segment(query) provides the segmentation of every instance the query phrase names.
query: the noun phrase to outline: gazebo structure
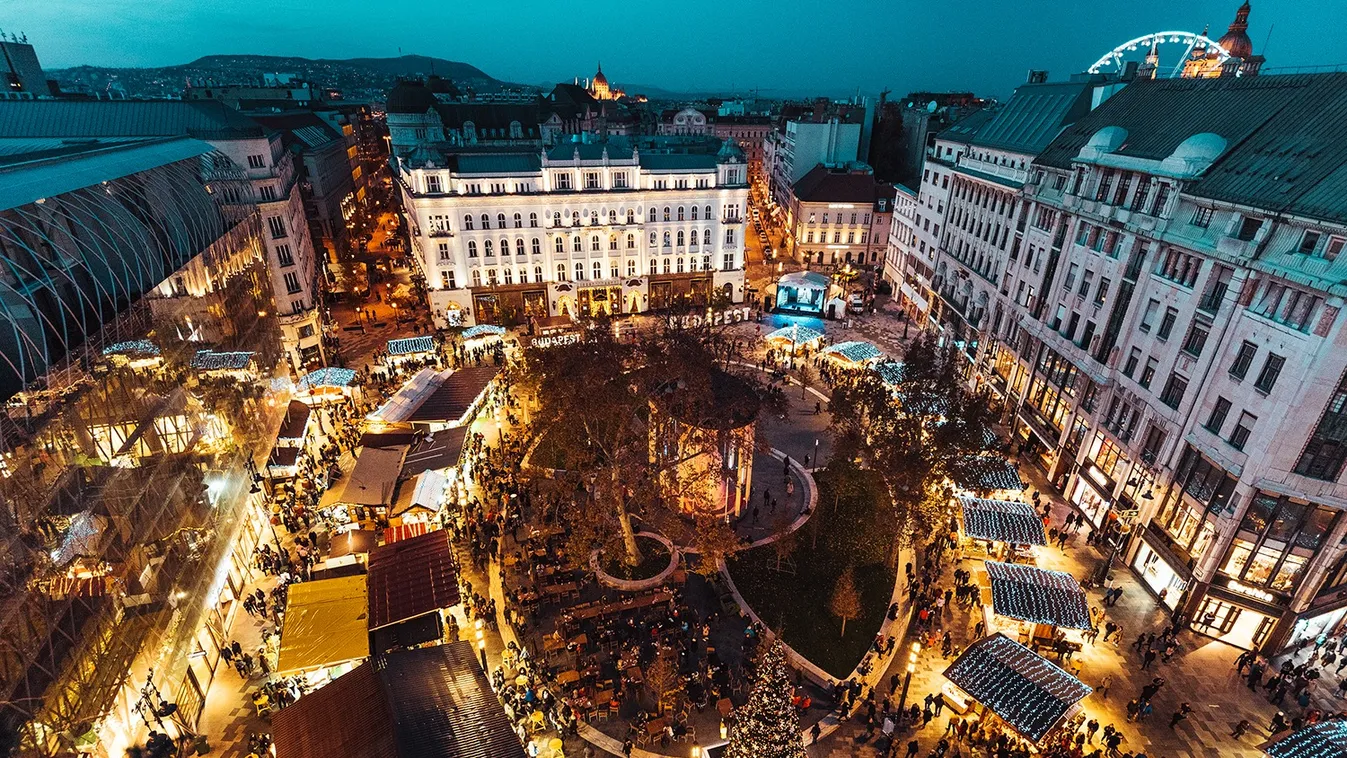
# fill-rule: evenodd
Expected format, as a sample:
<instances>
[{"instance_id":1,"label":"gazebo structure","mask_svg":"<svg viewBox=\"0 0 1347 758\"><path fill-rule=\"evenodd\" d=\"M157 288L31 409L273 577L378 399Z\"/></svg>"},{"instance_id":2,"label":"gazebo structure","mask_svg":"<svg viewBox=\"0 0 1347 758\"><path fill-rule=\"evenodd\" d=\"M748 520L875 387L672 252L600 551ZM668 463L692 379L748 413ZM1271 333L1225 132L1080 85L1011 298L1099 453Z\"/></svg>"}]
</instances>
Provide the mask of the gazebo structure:
<instances>
[{"instance_id":1,"label":"gazebo structure","mask_svg":"<svg viewBox=\"0 0 1347 758\"><path fill-rule=\"evenodd\" d=\"M1075 578L1068 573L1019 564L1003 563L989 560L984 563L990 582L993 612L997 615L1041 625L1082 630L1090 628L1091 622L1087 597Z\"/></svg>"},{"instance_id":2,"label":"gazebo structure","mask_svg":"<svg viewBox=\"0 0 1347 758\"><path fill-rule=\"evenodd\" d=\"M1260 748L1268 758L1344 758L1347 754L1347 718L1339 718L1326 719L1294 731L1287 732L1262 744Z\"/></svg>"},{"instance_id":3,"label":"gazebo structure","mask_svg":"<svg viewBox=\"0 0 1347 758\"><path fill-rule=\"evenodd\" d=\"M1092 688L1028 648L1001 634L995 634L971 644L945 671L944 675L955 688L952 692L947 684L944 693L947 698L962 701L965 695L991 711L1009 727L1034 744L1038 744L1092 692Z\"/></svg>"},{"instance_id":4,"label":"gazebo structure","mask_svg":"<svg viewBox=\"0 0 1347 758\"><path fill-rule=\"evenodd\" d=\"M823 314L832 282L828 276L812 271L799 271L783 275L776 284L775 310L802 313L818 316Z\"/></svg>"},{"instance_id":5,"label":"gazebo structure","mask_svg":"<svg viewBox=\"0 0 1347 758\"><path fill-rule=\"evenodd\" d=\"M664 471L665 483L678 493L678 509L685 514L703 513L728 518L737 517L748 505L751 486L755 430L761 400L744 380L721 370L714 370L708 375L706 387L673 387L651 401L650 428L650 456L657 465L664 461L680 461Z\"/></svg>"},{"instance_id":6,"label":"gazebo structure","mask_svg":"<svg viewBox=\"0 0 1347 758\"><path fill-rule=\"evenodd\" d=\"M957 496L961 507L963 532L966 537L984 541L1023 545L1047 545L1046 533L1041 519L1030 504L1017 501L1005 501L967 496Z\"/></svg>"},{"instance_id":7,"label":"gazebo structure","mask_svg":"<svg viewBox=\"0 0 1347 758\"><path fill-rule=\"evenodd\" d=\"M778 329L766 335L765 340L770 344L777 346L793 345L797 348L815 348L819 347L825 335L817 330L796 324L792 324Z\"/></svg>"},{"instance_id":8,"label":"gazebo structure","mask_svg":"<svg viewBox=\"0 0 1347 758\"><path fill-rule=\"evenodd\" d=\"M863 341L844 341L827 347L822 351L823 355L837 362L849 367L858 367L871 364L883 358L883 353L873 344Z\"/></svg>"}]
</instances>

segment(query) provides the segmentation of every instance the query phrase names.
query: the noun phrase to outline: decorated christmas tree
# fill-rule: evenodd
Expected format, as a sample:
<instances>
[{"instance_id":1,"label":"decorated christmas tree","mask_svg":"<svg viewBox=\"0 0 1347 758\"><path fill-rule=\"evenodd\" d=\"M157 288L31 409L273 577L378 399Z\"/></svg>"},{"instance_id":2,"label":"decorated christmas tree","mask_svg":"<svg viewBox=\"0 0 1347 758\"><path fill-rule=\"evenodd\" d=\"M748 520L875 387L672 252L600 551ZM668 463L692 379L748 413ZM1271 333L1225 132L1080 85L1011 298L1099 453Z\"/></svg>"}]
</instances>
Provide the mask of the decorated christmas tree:
<instances>
[{"instance_id":1,"label":"decorated christmas tree","mask_svg":"<svg viewBox=\"0 0 1347 758\"><path fill-rule=\"evenodd\" d=\"M777 642L766 648L758 662L756 681L747 703L737 711L729 745L725 754L726 758L806 758L797 714L791 700L793 690L782 645Z\"/></svg>"}]
</instances>

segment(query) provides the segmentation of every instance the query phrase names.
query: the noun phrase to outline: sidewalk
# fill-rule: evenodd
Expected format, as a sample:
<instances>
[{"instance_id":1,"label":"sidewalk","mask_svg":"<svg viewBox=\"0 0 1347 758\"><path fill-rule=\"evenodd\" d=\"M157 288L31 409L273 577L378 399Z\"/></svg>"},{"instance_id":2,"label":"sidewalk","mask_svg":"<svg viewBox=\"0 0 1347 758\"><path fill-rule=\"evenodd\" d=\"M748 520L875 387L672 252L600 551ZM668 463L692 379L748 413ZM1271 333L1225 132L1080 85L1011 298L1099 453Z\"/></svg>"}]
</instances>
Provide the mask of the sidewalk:
<instances>
[{"instance_id":1,"label":"sidewalk","mask_svg":"<svg viewBox=\"0 0 1347 758\"><path fill-rule=\"evenodd\" d=\"M1266 726L1277 709L1244 686L1233 665L1240 650L1190 631L1180 633L1181 650L1167 664L1157 660L1148 671L1140 671L1141 659L1129 646L1140 632L1159 632L1167 622L1168 612L1139 582L1131 570L1116 562L1111 576L1125 591L1116 605L1105 609L1106 618L1122 626L1118 642L1103 642L1102 637L1072 659L1082 667L1081 678L1095 688L1107 674L1113 676L1108 694L1092 693L1082 702L1086 720L1098 719L1102 727L1111 723L1125 735L1121 750L1168 758L1197 758L1218 755L1224 758L1258 758L1263 755L1255 746L1267 738ZM1085 544L1086 532L1081 531L1067 543L1067 549L1039 548L1039 566L1086 578L1105 557ZM942 673L954 658L942 659L939 649L922 649L906 703L922 702L928 693L938 693L945 680ZM816 758L843 758L879 755L873 747L853 745L851 738L864 731L859 723L852 723L809 753ZM1127 722L1126 705L1153 676L1165 677L1167 683L1153 700L1154 713L1146 722ZM957 605L946 609L941 625L952 633L956 648L962 649L971 642L975 614ZM943 736L951 711L945 711L924 728L897 732L902 745L915 736L924 756ZM1052 523L1061 526L1070 507L1051 489L1039 471L1026 463L1021 466L1021 475L1053 502ZM1170 716L1183 701L1191 704L1194 712L1174 730L1168 727ZM1239 741L1229 735L1240 719L1249 719L1253 728ZM1088 590L1091 606L1102 606L1102 591ZM952 586L952 564L942 574L942 586ZM902 656L888 674L901 674L906 661ZM966 559L959 564L972 571L974 560ZM889 695L887 683L879 693Z\"/></svg>"}]
</instances>

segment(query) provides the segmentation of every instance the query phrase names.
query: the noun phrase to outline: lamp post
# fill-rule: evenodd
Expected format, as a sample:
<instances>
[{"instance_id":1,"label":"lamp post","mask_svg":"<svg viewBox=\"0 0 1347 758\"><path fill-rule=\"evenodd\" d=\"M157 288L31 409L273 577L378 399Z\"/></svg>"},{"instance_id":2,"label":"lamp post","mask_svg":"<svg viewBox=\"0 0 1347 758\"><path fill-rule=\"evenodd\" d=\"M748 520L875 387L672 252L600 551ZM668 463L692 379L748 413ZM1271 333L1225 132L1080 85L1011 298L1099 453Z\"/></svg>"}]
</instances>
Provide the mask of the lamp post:
<instances>
[{"instance_id":1,"label":"lamp post","mask_svg":"<svg viewBox=\"0 0 1347 758\"><path fill-rule=\"evenodd\" d=\"M909 656L909 661L906 668L898 709L898 714L903 715L912 675L915 670L915 666L918 654L921 648L920 643L914 641L911 646L911 650Z\"/></svg>"}]
</instances>

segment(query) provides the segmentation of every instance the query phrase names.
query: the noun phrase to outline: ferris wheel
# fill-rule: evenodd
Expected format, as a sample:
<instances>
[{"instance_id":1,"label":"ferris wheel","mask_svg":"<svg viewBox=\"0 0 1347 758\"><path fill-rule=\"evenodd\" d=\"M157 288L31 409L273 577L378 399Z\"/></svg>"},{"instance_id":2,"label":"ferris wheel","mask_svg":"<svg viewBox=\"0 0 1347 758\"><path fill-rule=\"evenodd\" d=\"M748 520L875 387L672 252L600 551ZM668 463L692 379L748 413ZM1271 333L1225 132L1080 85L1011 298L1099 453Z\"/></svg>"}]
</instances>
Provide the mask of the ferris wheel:
<instances>
[{"instance_id":1,"label":"ferris wheel","mask_svg":"<svg viewBox=\"0 0 1347 758\"><path fill-rule=\"evenodd\" d=\"M1153 45L1157 48L1160 60L1156 75L1161 78L1177 76L1181 73L1184 65L1196 48L1202 47L1217 54L1218 59L1222 62L1231 56L1218 43L1205 35L1182 31L1162 31L1141 36L1119 45L1104 55L1087 69L1089 73L1120 73L1129 61L1144 60ZM1171 57L1178 52L1177 58Z\"/></svg>"}]
</instances>

